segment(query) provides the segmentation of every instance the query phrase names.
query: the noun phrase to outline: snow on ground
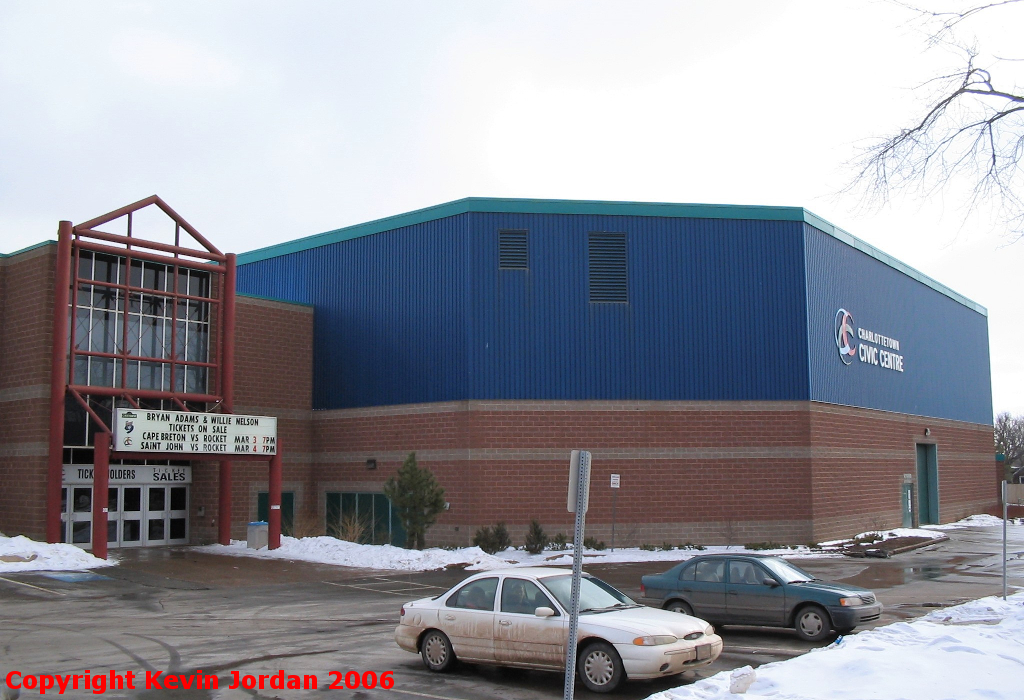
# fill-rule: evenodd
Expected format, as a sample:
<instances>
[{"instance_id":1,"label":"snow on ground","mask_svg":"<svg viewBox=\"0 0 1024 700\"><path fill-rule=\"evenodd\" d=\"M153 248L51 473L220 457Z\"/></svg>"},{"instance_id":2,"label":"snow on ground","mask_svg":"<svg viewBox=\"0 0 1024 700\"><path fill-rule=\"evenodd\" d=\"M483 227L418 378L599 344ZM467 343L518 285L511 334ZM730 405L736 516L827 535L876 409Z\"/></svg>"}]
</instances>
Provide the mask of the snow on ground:
<instances>
[{"instance_id":1,"label":"snow on ground","mask_svg":"<svg viewBox=\"0 0 1024 700\"><path fill-rule=\"evenodd\" d=\"M299 539L282 536L280 548L275 550L261 549L248 549L245 542L233 540L231 545L208 545L196 549L210 553L243 556L252 556L305 561L354 567L390 570L431 570L454 566L464 567L471 571L488 570L513 566L572 566L572 551L546 551L537 555L511 548L491 556L479 548L409 550L389 545L363 545L327 537L310 537ZM678 562L699 554L713 552L748 552L743 546L710 546L704 549L643 550L638 548L622 548L599 550L585 549L585 564L655 561ZM788 557L815 556L840 556L835 554L823 554L804 547L793 549L758 550L758 553L782 555Z\"/></svg>"},{"instance_id":2,"label":"snow on ground","mask_svg":"<svg viewBox=\"0 0 1024 700\"><path fill-rule=\"evenodd\" d=\"M509 549L491 556L479 548L409 550L388 545L364 545L322 536L297 539L282 535L281 547L275 550L261 549L248 549L244 541L233 540L231 545L209 545L196 548L212 554L262 557L313 562L361 568L388 570L431 570L459 566L471 571L488 570L513 566L572 566L572 551L547 551L534 555L523 550ZM750 552L795 558L810 557L837 557L842 555L834 551L828 551L829 546L838 547L840 541L824 544L825 550L806 547L749 550L742 546L709 546L703 549L644 550L639 548L622 548L585 551L585 564L595 564L662 561L670 564L688 559L699 554L728 552L735 553ZM910 536L939 538L944 535L931 529L907 529L899 528L878 533L881 539ZM960 527L1001 523L999 519L988 520L992 516L973 516L953 525Z\"/></svg>"},{"instance_id":3,"label":"snow on ground","mask_svg":"<svg viewBox=\"0 0 1024 700\"><path fill-rule=\"evenodd\" d=\"M829 646L789 660L763 665L756 669L756 678L743 697L779 700L1018 700L1024 695L1024 591L1003 600L999 597L985 598L935 612L911 622L901 622L843 637ZM647 700L738 700L740 696L730 692L731 671L725 671L707 679L650 696Z\"/></svg>"},{"instance_id":4,"label":"snow on ground","mask_svg":"<svg viewBox=\"0 0 1024 700\"><path fill-rule=\"evenodd\" d=\"M115 565L115 561L107 561L94 557L90 553L71 544L48 544L35 541L24 536L8 537L0 535L0 573L8 573L28 571L57 571L80 570Z\"/></svg>"},{"instance_id":5,"label":"snow on ground","mask_svg":"<svg viewBox=\"0 0 1024 700\"><path fill-rule=\"evenodd\" d=\"M871 531L856 535L852 538L821 543L821 547L825 548L836 547L849 544L851 539L863 544L869 544L899 537L914 537L934 539L940 539L946 536L942 533L931 529L915 528L894 528L896 529ZM947 529L965 527L966 525L953 523L947 526L935 526ZM970 516L974 517L991 517L989 516Z\"/></svg>"},{"instance_id":6,"label":"snow on ground","mask_svg":"<svg viewBox=\"0 0 1024 700\"><path fill-rule=\"evenodd\" d=\"M958 529L966 527L977 527L1002 526L1003 522L1002 518L986 514L980 514L967 517L957 522L938 525L930 525L922 526L930 530L939 530Z\"/></svg>"}]
</instances>

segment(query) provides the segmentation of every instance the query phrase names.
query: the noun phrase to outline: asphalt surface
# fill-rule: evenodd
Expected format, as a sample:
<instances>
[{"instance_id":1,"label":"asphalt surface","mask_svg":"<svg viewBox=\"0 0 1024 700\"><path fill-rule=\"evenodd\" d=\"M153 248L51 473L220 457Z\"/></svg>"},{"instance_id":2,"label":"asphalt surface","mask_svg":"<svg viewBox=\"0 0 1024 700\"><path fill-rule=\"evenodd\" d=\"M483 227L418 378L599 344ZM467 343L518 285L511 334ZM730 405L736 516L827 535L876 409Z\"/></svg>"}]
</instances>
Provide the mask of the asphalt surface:
<instances>
[{"instance_id":1,"label":"asphalt surface","mask_svg":"<svg viewBox=\"0 0 1024 700\"><path fill-rule=\"evenodd\" d=\"M32 573L0 575L0 681L11 671L35 674L136 673L135 690L106 690L101 697L120 698L202 700L209 698L442 698L454 700L559 698L563 694L561 674L462 665L449 675L426 672L418 656L399 650L392 638L401 602L442 592L468 575L461 571L410 573L361 570L313 564L209 555L185 547L118 551L119 566L75 575ZM949 532L950 541L886 559L799 559L795 563L819 577L871 587L886 606L882 618L868 628L916 617L940 607L1002 592L1000 528L968 528ZM727 627L721 631L726 649L714 665L680 677L625 684L614 696L631 700L747 664L755 666L796 656L834 641L834 636L817 645L801 641L791 630ZM665 563L588 566L587 570L637 598L640 576L669 568ZM145 673L197 675L199 670L219 678L220 690L144 689ZM316 676L318 690L272 688L267 677L264 689L228 689L234 675L271 676L281 671L287 676ZM1024 587L1024 525L1010 526L1009 563L1010 592ZM328 689L329 684L358 671L360 688ZM395 685L389 690L363 688L389 671ZM68 689L62 697L98 697L94 692ZM577 684L576 697L598 697ZM22 690L22 697L38 697L38 690Z\"/></svg>"}]
</instances>

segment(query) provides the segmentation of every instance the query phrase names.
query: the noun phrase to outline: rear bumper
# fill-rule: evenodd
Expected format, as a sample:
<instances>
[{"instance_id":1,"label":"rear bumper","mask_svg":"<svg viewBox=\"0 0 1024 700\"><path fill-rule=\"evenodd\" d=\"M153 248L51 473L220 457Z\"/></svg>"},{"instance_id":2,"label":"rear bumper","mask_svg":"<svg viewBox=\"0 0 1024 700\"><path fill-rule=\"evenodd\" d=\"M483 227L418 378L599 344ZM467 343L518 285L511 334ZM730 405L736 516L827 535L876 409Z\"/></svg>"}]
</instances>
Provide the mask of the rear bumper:
<instances>
[{"instance_id":1,"label":"rear bumper","mask_svg":"<svg viewBox=\"0 0 1024 700\"><path fill-rule=\"evenodd\" d=\"M415 653L419 652L417 642L419 635L423 630L419 627L408 625L400 625L395 629L395 642L404 650Z\"/></svg>"},{"instance_id":2,"label":"rear bumper","mask_svg":"<svg viewBox=\"0 0 1024 700\"><path fill-rule=\"evenodd\" d=\"M648 679L679 674L687 670L710 664L720 656L723 646L722 638L717 635L710 635L695 642L679 641L674 644L654 647L645 647L628 644L616 644L615 647L619 654L627 677L635 680ZM698 646L704 648L698 653Z\"/></svg>"}]
</instances>

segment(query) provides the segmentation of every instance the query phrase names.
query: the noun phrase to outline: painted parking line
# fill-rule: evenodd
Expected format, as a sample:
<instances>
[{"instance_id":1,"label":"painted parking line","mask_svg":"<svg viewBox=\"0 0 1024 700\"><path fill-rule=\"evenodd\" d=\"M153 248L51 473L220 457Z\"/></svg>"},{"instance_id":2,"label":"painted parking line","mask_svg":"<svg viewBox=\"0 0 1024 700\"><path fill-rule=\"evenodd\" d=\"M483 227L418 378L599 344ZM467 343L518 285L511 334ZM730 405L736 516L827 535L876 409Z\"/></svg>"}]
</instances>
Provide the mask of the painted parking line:
<instances>
[{"instance_id":1,"label":"painted parking line","mask_svg":"<svg viewBox=\"0 0 1024 700\"><path fill-rule=\"evenodd\" d=\"M56 591L20 581L9 579L4 577L0 577L0 581L2 581L27 587L41 591L57 595L66 595L66 593L60 591Z\"/></svg>"},{"instance_id":2,"label":"painted parking line","mask_svg":"<svg viewBox=\"0 0 1024 700\"><path fill-rule=\"evenodd\" d=\"M323 581L322 583L339 587L355 589L406 597L410 592L421 592L426 594L428 589L439 590L447 590L441 587L400 580L379 578L355 583L342 583Z\"/></svg>"}]
</instances>

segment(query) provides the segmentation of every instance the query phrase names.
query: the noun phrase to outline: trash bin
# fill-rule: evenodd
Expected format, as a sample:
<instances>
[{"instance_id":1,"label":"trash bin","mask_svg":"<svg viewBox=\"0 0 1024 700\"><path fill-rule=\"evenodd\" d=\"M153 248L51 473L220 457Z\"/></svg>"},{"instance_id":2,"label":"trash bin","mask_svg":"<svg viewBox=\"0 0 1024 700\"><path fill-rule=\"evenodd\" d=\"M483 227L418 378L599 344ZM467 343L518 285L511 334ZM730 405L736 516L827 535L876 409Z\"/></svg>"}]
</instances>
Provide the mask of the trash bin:
<instances>
[{"instance_id":1,"label":"trash bin","mask_svg":"<svg viewBox=\"0 0 1024 700\"><path fill-rule=\"evenodd\" d=\"M269 528L269 523L262 521L250 522L247 529L247 548L261 549L268 546Z\"/></svg>"}]
</instances>

